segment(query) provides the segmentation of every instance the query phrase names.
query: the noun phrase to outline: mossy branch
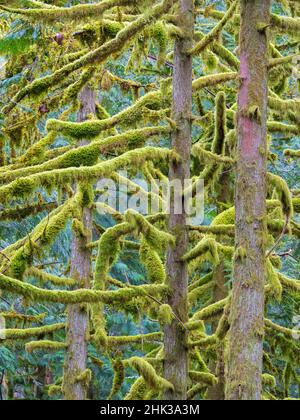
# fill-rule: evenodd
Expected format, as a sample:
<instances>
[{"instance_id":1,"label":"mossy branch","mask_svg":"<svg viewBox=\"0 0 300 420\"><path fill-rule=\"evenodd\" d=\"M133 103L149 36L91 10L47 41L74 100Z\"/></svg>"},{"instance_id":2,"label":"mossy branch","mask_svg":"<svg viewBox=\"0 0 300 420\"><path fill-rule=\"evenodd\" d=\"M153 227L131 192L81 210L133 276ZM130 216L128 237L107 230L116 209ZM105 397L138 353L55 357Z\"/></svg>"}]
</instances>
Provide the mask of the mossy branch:
<instances>
[{"instance_id":1,"label":"mossy branch","mask_svg":"<svg viewBox=\"0 0 300 420\"><path fill-rule=\"evenodd\" d=\"M108 305L112 305L139 297L150 295L155 296L165 295L168 291L167 285L149 285L128 287L117 291L97 291L81 289L74 291L48 290L42 289L4 275L0 273L0 289L22 296L32 301L45 302L49 302L67 304L92 303L97 303L102 302Z\"/></svg>"},{"instance_id":2,"label":"mossy branch","mask_svg":"<svg viewBox=\"0 0 300 420\"><path fill-rule=\"evenodd\" d=\"M213 29L210 33L205 36L200 42L198 42L190 52L191 55L198 55L202 53L209 44L216 40L221 32L228 22L232 17L237 7L238 1L235 0L230 6L227 12Z\"/></svg>"},{"instance_id":3,"label":"mossy branch","mask_svg":"<svg viewBox=\"0 0 300 420\"><path fill-rule=\"evenodd\" d=\"M129 336L109 336L107 337L108 343L108 347L110 348L114 348L125 345L138 344L140 344L150 342L160 342L162 339L162 333L160 332L156 332L158 333L141 334L133 336L127 335Z\"/></svg>"},{"instance_id":4,"label":"mossy branch","mask_svg":"<svg viewBox=\"0 0 300 420\"><path fill-rule=\"evenodd\" d=\"M29 353L33 353L34 351L55 352L57 351L66 349L67 347L66 343L46 340L42 340L38 341L33 341L25 344L25 350Z\"/></svg>"},{"instance_id":5,"label":"mossy branch","mask_svg":"<svg viewBox=\"0 0 300 420\"><path fill-rule=\"evenodd\" d=\"M27 315L19 313L12 311L8 311L4 312L0 312L0 317L2 317L6 319L7 320L11 320L22 321L27 322L38 323L43 321L47 315L47 313L45 313L38 315Z\"/></svg>"},{"instance_id":6,"label":"mossy branch","mask_svg":"<svg viewBox=\"0 0 300 420\"><path fill-rule=\"evenodd\" d=\"M31 267L26 270L25 275L29 277L33 277L43 283L47 283L48 282L53 284L57 286L72 286L76 284L75 280L70 278L60 277L46 272L35 267Z\"/></svg>"},{"instance_id":7,"label":"mossy branch","mask_svg":"<svg viewBox=\"0 0 300 420\"><path fill-rule=\"evenodd\" d=\"M298 150L286 149L284 153L286 157L300 158L300 150Z\"/></svg>"},{"instance_id":8,"label":"mossy branch","mask_svg":"<svg viewBox=\"0 0 300 420\"><path fill-rule=\"evenodd\" d=\"M218 381L217 377L210 373L204 372L193 371L189 371L189 375L192 381L203 385L212 386L216 385L218 382Z\"/></svg>"},{"instance_id":9,"label":"mossy branch","mask_svg":"<svg viewBox=\"0 0 300 420\"><path fill-rule=\"evenodd\" d=\"M265 325L266 327L274 332L276 332L284 335L286 338L291 339L298 340L297 333L295 330L293 330L286 328L274 323L270 320L269 319L265 319Z\"/></svg>"},{"instance_id":10,"label":"mossy branch","mask_svg":"<svg viewBox=\"0 0 300 420\"><path fill-rule=\"evenodd\" d=\"M141 358L137 357L133 357L127 360L125 364L128 364L139 373L140 376L142 376L146 384L150 389L160 391L174 391L174 387L170 382L158 375L152 365Z\"/></svg>"},{"instance_id":11,"label":"mossy branch","mask_svg":"<svg viewBox=\"0 0 300 420\"><path fill-rule=\"evenodd\" d=\"M279 274L279 278L282 285L287 291L294 293L300 293L300 281L298 280L289 278L284 275L280 273Z\"/></svg>"},{"instance_id":12,"label":"mossy branch","mask_svg":"<svg viewBox=\"0 0 300 420\"><path fill-rule=\"evenodd\" d=\"M146 27L157 20L162 15L169 10L173 3L173 0L163 0L160 4L156 5L148 12L142 15L135 21L119 32L117 36L114 39L110 40L93 51L89 52L82 57L68 64L51 74L36 80L19 91L11 101L2 110L3 114L7 114L23 99L30 96L44 93L54 86L58 84L67 76L77 70L91 64L97 63L99 64L103 62L113 54L119 52L126 44L127 46L129 40L133 38Z\"/></svg>"},{"instance_id":13,"label":"mossy branch","mask_svg":"<svg viewBox=\"0 0 300 420\"><path fill-rule=\"evenodd\" d=\"M226 299L221 300L206 307L196 312L190 320L187 325L188 330L192 330L198 327L198 325L197 321L201 321L206 320L213 319L223 313L224 309L228 303L229 302L229 298L224 298Z\"/></svg>"}]
</instances>

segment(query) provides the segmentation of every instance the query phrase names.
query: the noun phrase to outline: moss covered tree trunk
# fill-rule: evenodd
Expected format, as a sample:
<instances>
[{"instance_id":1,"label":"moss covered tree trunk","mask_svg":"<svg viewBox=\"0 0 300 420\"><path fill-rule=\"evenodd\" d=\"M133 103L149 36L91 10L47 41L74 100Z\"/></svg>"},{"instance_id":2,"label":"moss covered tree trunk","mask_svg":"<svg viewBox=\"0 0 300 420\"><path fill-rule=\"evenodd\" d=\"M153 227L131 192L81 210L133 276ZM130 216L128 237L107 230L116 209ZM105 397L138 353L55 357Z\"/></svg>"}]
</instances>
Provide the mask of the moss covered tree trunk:
<instances>
[{"instance_id":1,"label":"moss covered tree trunk","mask_svg":"<svg viewBox=\"0 0 300 420\"><path fill-rule=\"evenodd\" d=\"M218 379L218 383L214 385L209 387L207 395L208 400L225 400L225 369L224 346L224 342L219 342L216 352L216 360L211 363L210 369L215 375ZM215 303L226 298L228 295L228 291L226 287L225 266L223 261L217 266L215 268L213 274L214 289L213 292L213 303ZM212 326L213 331L215 332L218 326L218 322L214 322Z\"/></svg>"},{"instance_id":2,"label":"moss covered tree trunk","mask_svg":"<svg viewBox=\"0 0 300 420\"><path fill-rule=\"evenodd\" d=\"M171 162L169 180L180 180L184 186L184 180L190 178L191 121L192 101L192 58L188 53L192 46L194 22L194 0L180 0L179 5L179 24L186 35L186 39L179 39L175 42L173 86L173 118L177 125L177 130L172 133L172 146L181 157L181 163ZM172 203L169 224L170 230L176 237L176 246L169 249L167 260L167 278L171 290L170 294L169 303L173 311L184 324L188 321L188 305L187 298L188 278L187 263L180 261L188 248L188 235L185 210L182 214L175 214L174 203ZM187 388L188 366L187 332L177 320L173 320L172 324L165 328L165 337L164 341L165 355L164 373L166 379L170 381L174 386L175 391L166 393L165 398L171 400L181 400L186 399Z\"/></svg>"},{"instance_id":3,"label":"moss covered tree trunk","mask_svg":"<svg viewBox=\"0 0 300 420\"><path fill-rule=\"evenodd\" d=\"M236 250L234 264L234 276L231 315L231 327L229 337L228 370L226 397L229 400L261 400L262 380L261 380L263 361L265 261L266 257L266 195L267 137L266 125L267 115L267 84L268 74L267 70L268 56L267 29L270 17L270 0L240 0L241 12L240 59L241 64L240 75L240 86L238 104L238 138L237 161L236 198Z\"/></svg>"},{"instance_id":4,"label":"moss covered tree trunk","mask_svg":"<svg viewBox=\"0 0 300 420\"><path fill-rule=\"evenodd\" d=\"M70 305L68 309L67 334L67 343L66 356L64 370L63 395L65 400L85 400L87 396L88 384L86 380L78 380L78 377L86 371L87 367L87 351L89 328L89 315L86 305ZM77 282L77 288L90 288L91 270L91 251L86 245L92 240L92 210L89 208L83 208L82 215L82 222L85 232L84 236L80 235L74 228L71 247L71 261L70 274ZM78 115L77 120L81 122L86 120L88 115L95 113L95 93L90 88L84 87L80 95L80 100L81 106Z\"/></svg>"}]
</instances>

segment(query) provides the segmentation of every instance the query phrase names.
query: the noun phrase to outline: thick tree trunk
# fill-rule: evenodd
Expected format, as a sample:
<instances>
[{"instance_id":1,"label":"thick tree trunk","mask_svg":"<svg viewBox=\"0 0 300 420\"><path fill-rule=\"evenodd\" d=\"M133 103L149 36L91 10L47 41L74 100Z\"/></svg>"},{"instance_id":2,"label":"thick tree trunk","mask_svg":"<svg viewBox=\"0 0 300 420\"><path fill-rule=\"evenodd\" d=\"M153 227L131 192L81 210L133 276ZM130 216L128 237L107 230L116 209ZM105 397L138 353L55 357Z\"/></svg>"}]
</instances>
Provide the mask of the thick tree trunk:
<instances>
[{"instance_id":1,"label":"thick tree trunk","mask_svg":"<svg viewBox=\"0 0 300 420\"><path fill-rule=\"evenodd\" d=\"M240 69L240 84L238 110L238 143L236 193L236 250L234 264L234 276L231 315L231 327L229 336L228 369L226 396L226 400L260 400L262 387L263 342L264 334L264 299L266 240L266 195L267 137L266 125L267 117L267 84L268 74L267 69L268 55L267 28L270 17L270 0L241 0Z\"/></svg>"},{"instance_id":2,"label":"thick tree trunk","mask_svg":"<svg viewBox=\"0 0 300 420\"><path fill-rule=\"evenodd\" d=\"M180 180L184 186L184 180L190 178L191 121L192 103L192 58L188 53L192 46L194 22L194 0L180 0L179 11L179 21L182 29L186 35L186 39L179 39L175 42L173 86L173 118L177 125L177 129L172 136L172 146L181 157L181 163L171 162L169 180ZM167 260L167 278L171 290L169 304L174 312L184 324L188 319L188 306L187 297L188 277L187 264L181 261L182 256L186 253L188 245L188 235L186 223L187 217L185 213L177 215L172 202L169 224L170 230L176 237L176 246L169 249ZM165 398L171 400L186 400L187 386L188 364L187 333L176 319L171 325L165 328L165 338L164 342L165 354L164 374L166 379L170 381L174 386L175 391L166 393Z\"/></svg>"},{"instance_id":3,"label":"thick tree trunk","mask_svg":"<svg viewBox=\"0 0 300 420\"><path fill-rule=\"evenodd\" d=\"M75 379L87 369L87 339L89 331L89 316L86 305L70 305L68 309L67 334L67 346L64 370L63 395L65 400L84 400L87 398L88 384L84 381L79 381ZM91 268L91 250L85 246L91 241L92 231L92 210L89 208L83 208L82 221L86 235L82 236L73 231L73 235L71 247L71 265L70 272L71 278L77 279L77 288L90 288ZM80 95L81 107L77 118L78 122L86 121L88 115L95 112L95 92L85 86Z\"/></svg>"}]
</instances>

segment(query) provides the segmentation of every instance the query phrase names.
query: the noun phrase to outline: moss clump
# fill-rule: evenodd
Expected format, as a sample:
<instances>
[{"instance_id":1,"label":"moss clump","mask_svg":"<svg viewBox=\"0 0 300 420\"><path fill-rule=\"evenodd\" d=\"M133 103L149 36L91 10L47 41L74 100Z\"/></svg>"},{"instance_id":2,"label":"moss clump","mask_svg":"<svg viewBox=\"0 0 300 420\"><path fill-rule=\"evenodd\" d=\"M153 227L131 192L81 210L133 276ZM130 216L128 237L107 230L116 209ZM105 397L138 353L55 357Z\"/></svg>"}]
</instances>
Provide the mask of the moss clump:
<instances>
[{"instance_id":1,"label":"moss clump","mask_svg":"<svg viewBox=\"0 0 300 420\"><path fill-rule=\"evenodd\" d=\"M284 288L285 289L289 291L289 292L300 293L300 281L298 280L289 278L284 275L280 273L278 274L281 283Z\"/></svg>"},{"instance_id":2,"label":"moss clump","mask_svg":"<svg viewBox=\"0 0 300 420\"><path fill-rule=\"evenodd\" d=\"M58 395L62 394L62 387L58 385L50 385L48 389L48 393L49 397L54 397Z\"/></svg>"},{"instance_id":3,"label":"moss clump","mask_svg":"<svg viewBox=\"0 0 300 420\"><path fill-rule=\"evenodd\" d=\"M144 239L151 248L158 251L158 252L162 251L168 247L168 245L175 245L175 240L174 236L166 232L159 230L148 222L147 219L140 214L132 210L128 210L125 215L125 218L129 224L131 226L139 233L143 234Z\"/></svg>"},{"instance_id":4,"label":"moss clump","mask_svg":"<svg viewBox=\"0 0 300 420\"><path fill-rule=\"evenodd\" d=\"M85 388L89 388L88 387L91 381L92 377L92 373L90 369L86 369L78 375L77 376L75 380L75 382L80 382L84 384Z\"/></svg>"},{"instance_id":5,"label":"moss clump","mask_svg":"<svg viewBox=\"0 0 300 420\"><path fill-rule=\"evenodd\" d=\"M270 260L271 259L268 259L266 265L266 275L268 283L270 286L272 296L280 303L282 299L283 289L282 285L280 281L279 275L275 270Z\"/></svg>"},{"instance_id":6,"label":"moss clump","mask_svg":"<svg viewBox=\"0 0 300 420\"><path fill-rule=\"evenodd\" d=\"M238 73L234 72L230 72L226 73L222 73L206 76L201 77L198 79L194 80L193 85L193 91L196 92L199 90L209 87L210 87L227 82L232 81L236 79L238 75Z\"/></svg>"},{"instance_id":7,"label":"moss clump","mask_svg":"<svg viewBox=\"0 0 300 420\"><path fill-rule=\"evenodd\" d=\"M1 335L5 337L5 340L25 340L29 338L36 337L40 337L45 336L54 332L61 330L65 328L65 324L61 323L58 324L48 325L42 327L23 329L6 329L2 330L2 334Z\"/></svg>"},{"instance_id":8,"label":"moss clump","mask_svg":"<svg viewBox=\"0 0 300 420\"><path fill-rule=\"evenodd\" d=\"M112 400L113 397L120 391L125 378L125 371L123 362L121 360L117 360L113 362L114 376L112 387L112 388L108 397L108 400Z\"/></svg>"},{"instance_id":9,"label":"moss clump","mask_svg":"<svg viewBox=\"0 0 300 420\"><path fill-rule=\"evenodd\" d=\"M114 349L112 348L117 348L117 347L131 344L138 343L161 341L162 337L162 333L159 332L155 333L143 334L131 336L130 335L126 336L109 336L107 337L108 343L108 347Z\"/></svg>"},{"instance_id":10,"label":"moss clump","mask_svg":"<svg viewBox=\"0 0 300 420\"><path fill-rule=\"evenodd\" d=\"M38 351L42 350L44 352L55 352L61 350L68 348L67 347L66 343L43 340L44 341L39 340L41 341L36 341L30 342L25 344L25 350L30 353L35 352L33 351Z\"/></svg>"},{"instance_id":11,"label":"moss clump","mask_svg":"<svg viewBox=\"0 0 300 420\"><path fill-rule=\"evenodd\" d=\"M285 153L285 156L290 157L300 158L300 150L298 150L286 149L284 153Z\"/></svg>"},{"instance_id":12,"label":"moss clump","mask_svg":"<svg viewBox=\"0 0 300 420\"><path fill-rule=\"evenodd\" d=\"M143 377L140 377L135 381L127 395L125 396L124 400L144 400L146 395L147 389L145 381Z\"/></svg>"},{"instance_id":13,"label":"moss clump","mask_svg":"<svg viewBox=\"0 0 300 420\"><path fill-rule=\"evenodd\" d=\"M150 247L144 237L141 242L140 249L140 255L141 261L145 266L147 273L147 278L150 283L154 283L161 284L165 283L166 277L165 269L160 257L158 253Z\"/></svg>"},{"instance_id":14,"label":"moss clump","mask_svg":"<svg viewBox=\"0 0 300 420\"><path fill-rule=\"evenodd\" d=\"M198 245L190 251L183 257L183 261L188 262L189 262L202 256L205 254L207 254L210 261L214 264L218 265L220 261L218 250L218 247L216 242L215 239L211 238L205 238L200 241Z\"/></svg>"}]
</instances>

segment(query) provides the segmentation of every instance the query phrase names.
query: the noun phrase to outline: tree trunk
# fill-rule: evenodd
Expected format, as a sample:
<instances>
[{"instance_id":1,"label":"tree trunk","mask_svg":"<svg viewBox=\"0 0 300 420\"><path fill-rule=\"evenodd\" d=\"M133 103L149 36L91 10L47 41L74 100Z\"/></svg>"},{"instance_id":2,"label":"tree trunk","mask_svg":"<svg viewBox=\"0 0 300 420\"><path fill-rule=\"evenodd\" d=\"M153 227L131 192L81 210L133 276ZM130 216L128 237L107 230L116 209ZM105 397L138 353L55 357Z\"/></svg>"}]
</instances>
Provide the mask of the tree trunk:
<instances>
[{"instance_id":1,"label":"tree trunk","mask_svg":"<svg viewBox=\"0 0 300 420\"><path fill-rule=\"evenodd\" d=\"M218 345L216 352L216 360L211 364L210 369L218 379L218 384L208 387L207 400L225 400L225 387L226 383L225 372L225 344L223 340ZM228 289L226 285L227 279L226 280L225 264L223 260L219 265L214 268L213 275L214 288L213 293L213 303L219 302L228 296ZM217 214L220 214L224 209L223 204L228 204L232 203L232 188L230 188L230 176L224 167L224 174L220 177L219 186L217 189L217 200L219 204L217 207ZM213 323L212 328L213 332L216 332L218 325L218 321Z\"/></svg>"},{"instance_id":2,"label":"tree trunk","mask_svg":"<svg viewBox=\"0 0 300 420\"><path fill-rule=\"evenodd\" d=\"M66 356L64 368L63 395L65 400L84 400L87 398L88 384L86 381L79 381L75 379L87 369L87 339L89 332L89 315L86 305L70 305L68 309L67 334L67 343ZM77 288L90 288L91 268L91 250L86 247L87 243L91 242L92 236L92 209L88 208L84 208L82 214L82 221L86 236L79 235L73 230L73 234L71 248L71 265L70 272L71 278L77 279ZM86 120L88 115L95 112L95 92L85 86L80 95L81 108L78 113L77 121L81 122Z\"/></svg>"},{"instance_id":3,"label":"tree trunk","mask_svg":"<svg viewBox=\"0 0 300 420\"><path fill-rule=\"evenodd\" d=\"M215 375L218 379L218 384L208 387L207 400L225 400L225 364L224 347L224 343L220 342L216 350L216 360L210 365L210 369ZM213 303L215 303L226 298L228 295L228 291L226 287L226 283L225 270L224 262L222 262L214 269L213 278L214 285L213 296ZM218 326L218 322L214 322L212 326L213 332L215 332Z\"/></svg>"},{"instance_id":4,"label":"tree trunk","mask_svg":"<svg viewBox=\"0 0 300 420\"><path fill-rule=\"evenodd\" d=\"M236 249L234 263L234 275L229 340L228 363L228 371L226 395L226 400L260 400L262 388L263 343L264 335L264 297L266 250L266 179L267 157L267 132L266 128L267 114L267 86L268 74L267 70L268 56L267 28L270 18L270 0L241 0L240 68L240 87L238 105L238 145L237 154L236 205Z\"/></svg>"},{"instance_id":5,"label":"tree trunk","mask_svg":"<svg viewBox=\"0 0 300 420\"><path fill-rule=\"evenodd\" d=\"M192 57L187 53L193 46L194 10L194 0L180 0L178 20L182 29L186 35L186 39L179 39L175 41L173 87L173 110L172 117L177 125L177 130L172 133L172 145L174 149L181 157L181 163L171 162L169 176L170 180L180 180L184 186L184 180L190 178L191 121L192 103ZM167 273L168 283L171 290L169 304L174 312L183 323L188 322L188 304L187 299L188 277L187 264L181 261L182 256L186 253L188 246L187 217L185 211L179 215L175 214L174 203L172 203L169 224L170 231L176 236L176 246L169 249L167 260ZM165 378L173 384L175 391L166 393L165 398L169 400L185 400L187 392L188 362L187 333L175 319L170 326L165 327L165 337L164 341L165 357L164 370Z\"/></svg>"}]
</instances>

